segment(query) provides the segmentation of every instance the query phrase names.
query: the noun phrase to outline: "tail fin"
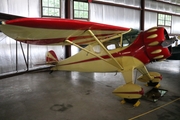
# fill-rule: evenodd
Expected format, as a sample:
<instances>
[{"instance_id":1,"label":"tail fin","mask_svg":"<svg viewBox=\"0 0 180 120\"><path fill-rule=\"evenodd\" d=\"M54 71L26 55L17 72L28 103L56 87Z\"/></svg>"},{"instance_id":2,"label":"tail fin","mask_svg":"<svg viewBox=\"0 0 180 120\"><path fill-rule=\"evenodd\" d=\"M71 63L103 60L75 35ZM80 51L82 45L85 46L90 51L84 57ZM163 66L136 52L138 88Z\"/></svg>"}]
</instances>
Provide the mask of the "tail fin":
<instances>
[{"instance_id":1,"label":"tail fin","mask_svg":"<svg viewBox=\"0 0 180 120\"><path fill-rule=\"evenodd\" d=\"M58 59L54 51L52 50L51 50L47 52L46 59L46 63L49 64L56 64L58 61Z\"/></svg>"}]
</instances>

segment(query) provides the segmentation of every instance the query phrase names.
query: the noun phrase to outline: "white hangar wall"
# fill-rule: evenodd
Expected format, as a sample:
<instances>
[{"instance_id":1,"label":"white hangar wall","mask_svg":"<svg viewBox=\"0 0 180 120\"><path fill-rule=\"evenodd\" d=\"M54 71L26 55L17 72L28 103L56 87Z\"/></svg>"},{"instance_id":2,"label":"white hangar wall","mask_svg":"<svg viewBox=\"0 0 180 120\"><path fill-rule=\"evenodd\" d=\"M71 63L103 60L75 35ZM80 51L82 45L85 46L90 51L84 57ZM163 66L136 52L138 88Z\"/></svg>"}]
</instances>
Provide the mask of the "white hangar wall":
<instances>
[{"instance_id":1,"label":"white hangar wall","mask_svg":"<svg viewBox=\"0 0 180 120\"><path fill-rule=\"evenodd\" d=\"M31 45L23 44L22 42L22 49L20 42L16 42L16 41L8 37L1 32L0 33L0 76L2 76L8 74L20 72L39 68L46 67L47 66L41 65L36 65L39 64L44 64L45 62L45 56L48 50L54 50L56 53L59 59L64 58L65 51L64 46L43 46ZM10 14L15 15L26 17L39 17L41 16L41 12L40 8L41 4L41 0L1 0L0 5L0 13ZM64 16L64 11L62 8L62 16ZM62 0L62 4L64 4L64 0Z\"/></svg>"},{"instance_id":2,"label":"white hangar wall","mask_svg":"<svg viewBox=\"0 0 180 120\"><path fill-rule=\"evenodd\" d=\"M98 0L96 1L101 1L109 3L111 3L111 5L100 4L96 3L90 3L90 21L108 24L120 26L133 28L138 29L140 29L140 12L142 11L138 10L124 7L119 7L118 4L126 6L132 6L138 8L140 8L140 0ZM168 3L157 2L153 0L145 0L145 8L144 25L144 29L146 30L152 27L157 26L157 19L158 13L163 13L165 10L167 14L172 15L172 24L170 29L168 28L169 34L180 34L180 30L178 26L180 25L180 7L178 6L167 4ZM175 0L170 0L168 1L172 2Z\"/></svg>"},{"instance_id":3,"label":"white hangar wall","mask_svg":"<svg viewBox=\"0 0 180 120\"><path fill-rule=\"evenodd\" d=\"M0 12L10 14L21 16L28 17L38 17L40 16L40 12L41 12L39 5L40 7L40 0L1 0L0 8Z\"/></svg>"},{"instance_id":4,"label":"white hangar wall","mask_svg":"<svg viewBox=\"0 0 180 120\"><path fill-rule=\"evenodd\" d=\"M102 23L114 25L118 26L127 27L131 28L140 29L140 12L139 10L129 9L131 8L126 8L110 5L105 5L94 3L90 3L90 21ZM111 2L113 2L117 4L122 4L132 6L134 6L138 8L140 5L140 0L125 1L123 0L111 0Z\"/></svg>"},{"instance_id":5,"label":"white hangar wall","mask_svg":"<svg viewBox=\"0 0 180 120\"><path fill-rule=\"evenodd\" d=\"M170 34L180 34L180 30L179 28L180 24L179 20L180 22L180 7L178 6L177 6L170 4L159 2L157 2L153 0L145 0L145 11L146 9L145 14L145 29L147 29L151 27L157 26L157 19L158 13L166 14L171 15L172 15L172 23L170 28L167 28L167 30L169 33ZM173 0L169 0L169 2L175 2L175 3L177 2ZM162 12L166 11L165 12L165 13Z\"/></svg>"},{"instance_id":6,"label":"white hangar wall","mask_svg":"<svg viewBox=\"0 0 180 120\"><path fill-rule=\"evenodd\" d=\"M172 16L172 27L171 32L175 34L180 34L180 27L179 29L180 23L180 17L176 16Z\"/></svg>"},{"instance_id":7,"label":"white hangar wall","mask_svg":"<svg viewBox=\"0 0 180 120\"><path fill-rule=\"evenodd\" d=\"M152 27L158 26L157 25L157 13L146 11L145 10L145 14L144 27L145 31L146 30Z\"/></svg>"}]
</instances>

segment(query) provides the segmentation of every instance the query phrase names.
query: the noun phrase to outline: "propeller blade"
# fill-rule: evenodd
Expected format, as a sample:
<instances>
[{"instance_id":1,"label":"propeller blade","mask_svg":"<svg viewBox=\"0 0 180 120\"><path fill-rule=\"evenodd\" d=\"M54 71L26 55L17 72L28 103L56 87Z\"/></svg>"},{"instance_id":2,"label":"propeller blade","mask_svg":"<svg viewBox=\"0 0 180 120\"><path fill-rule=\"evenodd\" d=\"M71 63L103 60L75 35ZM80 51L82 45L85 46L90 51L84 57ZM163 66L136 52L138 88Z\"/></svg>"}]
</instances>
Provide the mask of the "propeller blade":
<instances>
[{"instance_id":1,"label":"propeller blade","mask_svg":"<svg viewBox=\"0 0 180 120\"><path fill-rule=\"evenodd\" d=\"M161 46L162 44L162 48L163 46L165 48L171 46L174 42L178 40L177 36L174 36L174 37L166 40L162 42Z\"/></svg>"},{"instance_id":2,"label":"propeller blade","mask_svg":"<svg viewBox=\"0 0 180 120\"><path fill-rule=\"evenodd\" d=\"M178 40L180 40L180 36L177 36L177 40L175 44L175 46L178 46Z\"/></svg>"}]
</instances>

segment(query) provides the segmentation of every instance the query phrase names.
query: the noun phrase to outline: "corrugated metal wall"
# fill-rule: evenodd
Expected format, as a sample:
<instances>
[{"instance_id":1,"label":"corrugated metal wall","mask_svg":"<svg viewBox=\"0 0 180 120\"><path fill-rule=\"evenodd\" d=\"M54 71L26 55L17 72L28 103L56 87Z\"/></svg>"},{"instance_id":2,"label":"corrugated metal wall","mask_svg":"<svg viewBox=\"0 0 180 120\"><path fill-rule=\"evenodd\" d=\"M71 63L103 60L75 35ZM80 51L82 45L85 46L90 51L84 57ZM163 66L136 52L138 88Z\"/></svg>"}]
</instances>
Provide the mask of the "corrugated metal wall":
<instances>
[{"instance_id":1,"label":"corrugated metal wall","mask_svg":"<svg viewBox=\"0 0 180 120\"><path fill-rule=\"evenodd\" d=\"M90 6L90 21L98 22L101 23L110 24L114 25L127 27L139 29L140 27L140 10L136 10L132 8L119 7L111 5L106 5L94 3L91 3ZM145 20L144 26L145 24L145 30L150 28L151 27L157 26L157 14L162 12L165 11L170 14L175 14L180 15L180 7L163 3L157 2L153 0L145 0ZM111 3L116 4L121 4L127 6L134 6L138 8L139 7L140 9L140 0L100 0L102 1ZM172 15L172 23L171 34L180 34L180 30L178 26L179 25L180 17L175 15Z\"/></svg>"},{"instance_id":2,"label":"corrugated metal wall","mask_svg":"<svg viewBox=\"0 0 180 120\"><path fill-rule=\"evenodd\" d=\"M153 26L157 26L157 15L159 11L159 13L163 13L161 12L166 11L165 15L166 14L168 14L171 15L172 13L172 25L171 30L167 30L171 33L169 34L180 34L180 30L178 26L179 26L180 16L179 17L180 13L180 7L178 6L173 5L165 3L158 2L151 0L146 0L145 3L145 9L150 10L154 10L158 12L150 12L149 11L145 13L145 28L148 29L148 28ZM171 2L173 2L172 0Z\"/></svg>"},{"instance_id":3,"label":"corrugated metal wall","mask_svg":"<svg viewBox=\"0 0 180 120\"><path fill-rule=\"evenodd\" d=\"M172 19L172 28L171 32L175 34L180 34L180 17L176 16L173 16Z\"/></svg>"},{"instance_id":4,"label":"corrugated metal wall","mask_svg":"<svg viewBox=\"0 0 180 120\"><path fill-rule=\"evenodd\" d=\"M40 0L1 0L0 8L0 12L10 14L21 16L28 17L39 17L40 15Z\"/></svg>"},{"instance_id":5,"label":"corrugated metal wall","mask_svg":"<svg viewBox=\"0 0 180 120\"><path fill-rule=\"evenodd\" d=\"M102 23L114 25L119 26L128 27L133 28L140 29L140 24L139 20L140 18L140 14L139 10L134 10L126 8L116 7L117 6L104 5L93 3L91 4L90 5L90 21L92 21Z\"/></svg>"},{"instance_id":6,"label":"corrugated metal wall","mask_svg":"<svg viewBox=\"0 0 180 120\"><path fill-rule=\"evenodd\" d=\"M145 18L144 23L145 21L144 26L145 24L145 30L150 28L153 27L157 26L157 13L146 11L145 14Z\"/></svg>"}]
</instances>

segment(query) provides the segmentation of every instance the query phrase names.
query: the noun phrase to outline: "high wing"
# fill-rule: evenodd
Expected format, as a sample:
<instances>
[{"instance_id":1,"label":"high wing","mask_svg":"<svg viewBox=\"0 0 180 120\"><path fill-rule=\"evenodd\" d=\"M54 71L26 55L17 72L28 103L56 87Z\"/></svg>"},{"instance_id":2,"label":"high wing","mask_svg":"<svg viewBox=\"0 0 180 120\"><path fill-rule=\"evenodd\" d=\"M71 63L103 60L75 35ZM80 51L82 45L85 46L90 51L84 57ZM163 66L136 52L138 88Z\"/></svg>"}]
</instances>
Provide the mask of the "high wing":
<instances>
[{"instance_id":1,"label":"high wing","mask_svg":"<svg viewBox=\"0 0 180 120\"><path fill-rule=\"evenodd\" d=\"M69 45L71 44L64 41L67 40L67 39L78 45L86 45L91 43L95 41L93 37L89 34L88 30L91 30L96 37L100 40L103 40L116 35L125 33L131 30L130 28L127 28L109 25L91 22L76 20L65 19L53 18L21 18L19 19L12 20L6 21L4 21L0 23L0 30L8 36L16 40L26 43L40 45Z\"/></svg>"}]
</instances>

